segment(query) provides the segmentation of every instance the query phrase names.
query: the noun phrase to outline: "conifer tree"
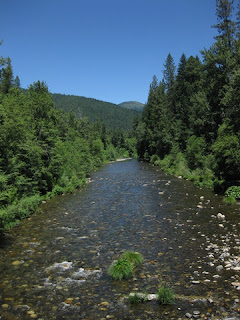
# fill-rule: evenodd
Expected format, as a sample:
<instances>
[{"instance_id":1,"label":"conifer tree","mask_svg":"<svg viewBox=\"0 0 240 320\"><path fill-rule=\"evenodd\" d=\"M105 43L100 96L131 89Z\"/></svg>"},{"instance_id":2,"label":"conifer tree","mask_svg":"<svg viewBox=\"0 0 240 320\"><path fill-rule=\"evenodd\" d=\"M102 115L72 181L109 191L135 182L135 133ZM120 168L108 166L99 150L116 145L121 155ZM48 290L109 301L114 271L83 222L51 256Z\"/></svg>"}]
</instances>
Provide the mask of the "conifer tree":
<instances>
[{"instance_id":1,"label":"conifer tree","mask_svg":"<svg viewBox=\"0 0 240 320\"><path fill-rule=\"evenodd\" d=\"M21 87L20 80L18 76L16 76L14 80L14 87L20 88Z\"/></svg>"},{"instance_id":2,"label":"conifer tree","mask_svg":"<svg viewBox=\"0 0 240 320\"><path fill-rule=\"evenodd\" d=\"M167 91L170 91L173 85L175 78L175 71L176 69L173 58L170 53L169 53L167 57L166 61L164 65L163 75Z\"/></svg>"},{"instance_id":3,"label":"conifer tree","mask_svg":"<svg viewBox=\"0 0 240 320\"><path fill-rule=\"evenodd\" d=\"M12 85L13 79L13 73L11 63L11 59L9 58L7 58L6 67L2 69L1 75L0 90L3 94L7 94L9 90Z\"/></svg>"},{"instance_id":4,"label":"conifer tree","mask_svg":"<svg viewBox=\"0 0 240 320\"><path fill-rule=\"evenodd\" d=\"M236 21L236 35L239 40L240 38L240 0L238 2L237 8Z\"/></svg>"},{"instance_id":5,"label":"conifer tree","mask_svg":"<svg viewBox=\"0 0 240 320\"><path fill-rule=\"evenodd\" d=\"M233 6L234 0L216 0L216 12L218 24L212 26L217 29L219 34L219 35L214 38L219 39L221 39L227 43L228 47L232 47L233 43L233 41L236 29L236 23L233 21L231 19L234 8Z\"/></svg>"}]
</instances>

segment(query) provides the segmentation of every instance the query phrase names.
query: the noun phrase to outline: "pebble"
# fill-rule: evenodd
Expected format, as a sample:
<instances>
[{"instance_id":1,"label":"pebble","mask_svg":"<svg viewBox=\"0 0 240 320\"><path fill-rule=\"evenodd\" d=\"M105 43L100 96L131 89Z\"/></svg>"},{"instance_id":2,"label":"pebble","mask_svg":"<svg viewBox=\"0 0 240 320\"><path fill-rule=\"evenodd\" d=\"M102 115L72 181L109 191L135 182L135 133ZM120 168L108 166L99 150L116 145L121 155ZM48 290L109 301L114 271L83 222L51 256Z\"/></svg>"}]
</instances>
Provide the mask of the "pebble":
<instances>
[{"instance_id":1,"label":"pebble","mask_svg":"<svg viewBox=\"0 0 240 320\"><path fill-rule=\"evenodd\" d=\"M192 315L190 313L186 313L185 316L190 319L191 317L192 319Z\"/></svg>"},{"instance_id":2,"label":"pebble","mask_svg":"<svg viewBox=\"0 0 240 320\"><path fill-rule=\"evenodd\" d=\"M216 270L219 271L223 270L225 268L221 265L220 265L216 267Z\"/></svg>"},{"instance_id":3,"label":"pebble","mask_svg":"<svg viewBox=\"0 0 240 320\"><path fill-rule=\"evenodd\" d=\"M196 310L197 311L193 311L194 316L195 315L199 315L200 313L200 311Z\"/></svg>"}]
</instances>

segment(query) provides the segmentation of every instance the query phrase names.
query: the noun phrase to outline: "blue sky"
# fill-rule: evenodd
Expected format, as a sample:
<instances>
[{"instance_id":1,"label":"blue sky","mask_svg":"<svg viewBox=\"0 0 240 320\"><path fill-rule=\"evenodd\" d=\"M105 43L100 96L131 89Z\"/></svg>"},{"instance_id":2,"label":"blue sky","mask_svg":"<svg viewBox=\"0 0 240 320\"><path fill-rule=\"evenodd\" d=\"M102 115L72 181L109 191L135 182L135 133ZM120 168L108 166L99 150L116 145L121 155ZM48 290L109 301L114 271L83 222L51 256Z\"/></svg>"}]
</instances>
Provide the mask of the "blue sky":
<instances>
[{"instance_id":1,"label":"blue sky","mask_svg":"<svg viewBox=\"0 0 240 320\"><path fill-rule=\"evenodd\" d=\"M9 56L12 60L14 74L19 76L22 87L26 88L35 81L44 80L52 93L59 93L79 95L116 103L132 100L146 103L150 84L155 73L162 80L163 65L169 52L173 56L176 66L179 62L180 56L184 53L188 56L193 55L200 55L200 50L211 46L217 31L210 27L216 23L215 6L215 0L40 0L1 0L0 39L4 41L0 49L0 56Z\"/></svg>"}]
</instances>

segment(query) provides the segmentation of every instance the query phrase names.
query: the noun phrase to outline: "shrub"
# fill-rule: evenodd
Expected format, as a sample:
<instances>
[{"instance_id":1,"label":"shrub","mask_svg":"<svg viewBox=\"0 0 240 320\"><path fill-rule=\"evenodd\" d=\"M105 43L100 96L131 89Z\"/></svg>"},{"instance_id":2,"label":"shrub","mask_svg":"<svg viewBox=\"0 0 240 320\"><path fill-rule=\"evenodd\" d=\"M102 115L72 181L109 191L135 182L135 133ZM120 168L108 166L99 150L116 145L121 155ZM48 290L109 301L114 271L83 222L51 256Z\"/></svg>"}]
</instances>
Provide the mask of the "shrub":
<instances>
[{"instance_id":1,"label":"shrub","mask_svg":"<svg viewBox=\"0 0 240 320\"><path fill-rule=\"evenodd\" d=\"M155 154L151 156L150 161L151 164L156 164L156 161L158 163L160 159L158 156L158 155Z\"/></svg>"},{"instance_id":2,"label":"shrub","mask_svg":"<svg viewBox=\"0 0 240 320\"><path fill-rule=\"evenodd\" d=\"M226 191L225 194L227 197L231 197L230 196L236 199L240 199L240 186L233 186L229 187Z\"/></svg>"},{"instance_id":3,"label":"shrub","mask_svg":"<svg viewBox=\"0 0 240 320\"><path fill-rule=\"evenodd\" d=\"M21 199L18 205L18 209L17 218L23 219L23 218L27 217L36 210L39 205L41 201L41 198L39 194L28 197Z\"/></svg>"},{"instance_id":4,"label":"shrub","mask_svg":"<svg viewBox=\"0 0 240 320\"><path fill-rule=\"evenodd\" d=\"M143 260L143 256L139 253L138 252L126 251L126 252L122 254L122 258L127 260L135 267L139 266L138 265L142 264Z\"/></svg>"},{"instance_id":5,"label":"shrub","mask_svg":"<svg viewBox=\"0 0 240 320\"><path fill-rule=\"evenodd\" d=\"M164 304L165 305L170 304L174 302L174 294L171 288L165 287L160 287L158 290L158 300L160 304Z\"/></svg>"},{"instance_id":6,"label":"shrub","mask_svg":"<svg viewBox=\"0 0 240 320\"><path fill-rule=\"evenodd\" d=\"M130 263L129 260L122 258L120 258L120 259L116 261L110 266L108 270L108 274L115 280L118 280L127 279L133 276L133 270L134 269L133 264Z\"/></svg>"},{"instance_id":7,"label":"shrub","mask_svg":"<svg viewBox=\"0 0 240 320\"><path fill-rule=\"evenodd\" d=\"M64 193L64 188L58 185L57 185L53 188L52 193L54 195L60 195Z\"/></svg>"},{"instance_id":8,"label":"shrub","mask_svg":"<svg viewBox=\"0 0 240 320\"><path fill-rule=\"evenodd\" d=\"M235 198L236 197L230 196L226 197L225 197L223 201L224 201L224 203L231 205L235 205L237 202Z\"/></svg>"}]
</instances>

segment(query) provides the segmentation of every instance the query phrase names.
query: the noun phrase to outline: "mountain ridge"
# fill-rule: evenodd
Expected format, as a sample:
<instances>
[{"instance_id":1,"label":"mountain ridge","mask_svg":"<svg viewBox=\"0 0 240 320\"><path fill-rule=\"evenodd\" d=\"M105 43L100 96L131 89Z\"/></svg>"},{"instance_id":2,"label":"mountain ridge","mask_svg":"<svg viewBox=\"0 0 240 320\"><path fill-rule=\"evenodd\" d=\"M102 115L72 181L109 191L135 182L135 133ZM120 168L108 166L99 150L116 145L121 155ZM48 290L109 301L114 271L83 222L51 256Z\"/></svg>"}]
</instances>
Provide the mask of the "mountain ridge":
<instances>
[{"instance_id":1,"label":"mountain ridge","mask_svg":"<svg viewBox=\"0 0 240 320\"><path fill-rule=\"evenodd\" d=\"M62 109L67 112L74 112L78 118L88 118L90 122L94 122L99 120L105 124L107 129L118 129L131 130L132 128L134 118L140 117L141 113L140 111L125 108L113 103L86 97L73 95L69 95L57 93L53 93L52 97L57 109Z\"/></svg>"},{"instance_id":2,"label":"mountain ridge","mask_svg":"<svg viewBox=\"0 0 240 320\"><path fill-rule=\"evenodd\" d=\"M123 102L117 105L123 108L130 109L130 110L134 110L142 112L144 107L144 104L140 102L136 101L127 101Z\"/></svg>"}]
</instances>

